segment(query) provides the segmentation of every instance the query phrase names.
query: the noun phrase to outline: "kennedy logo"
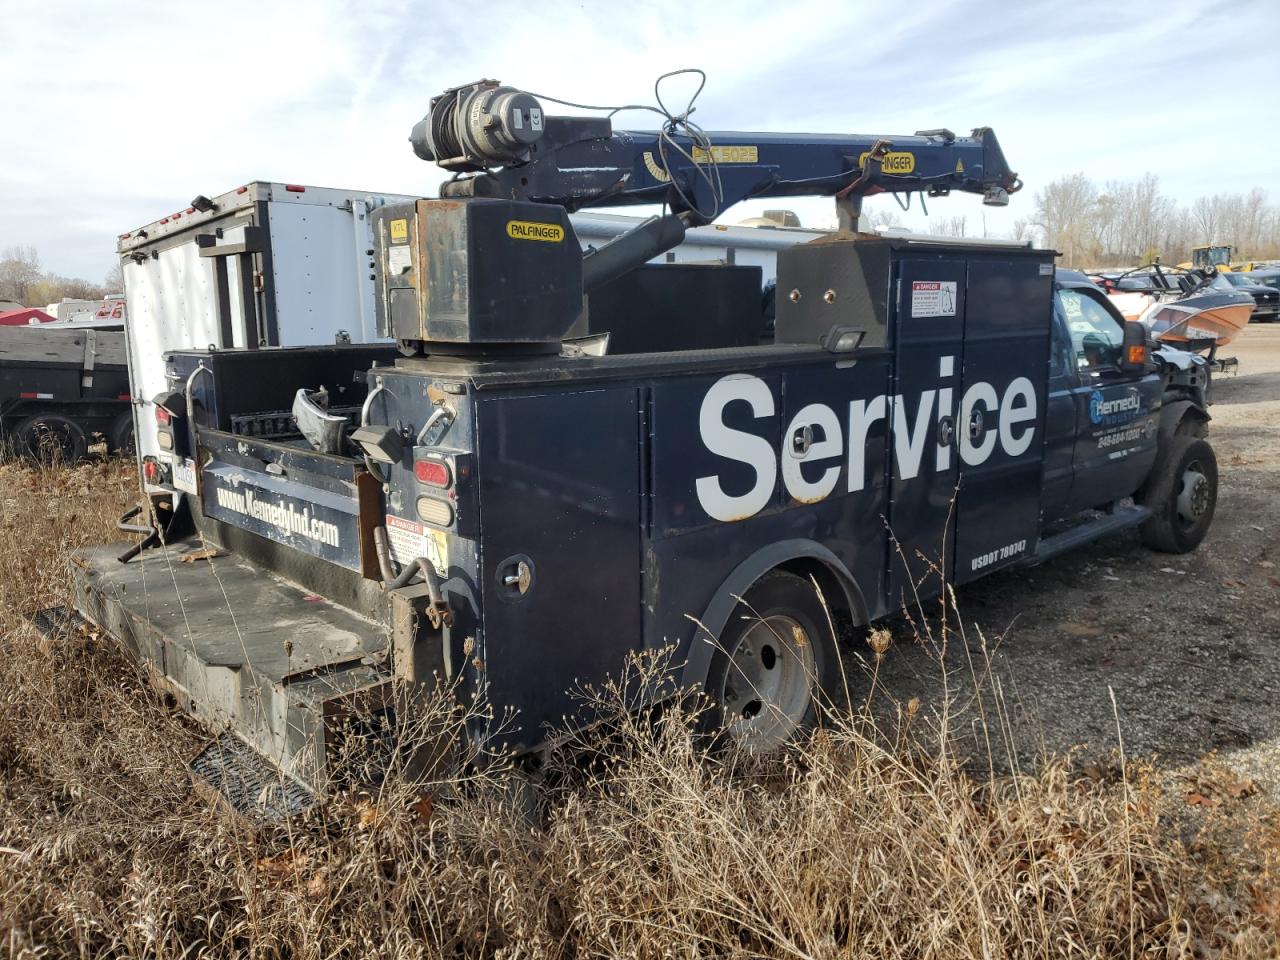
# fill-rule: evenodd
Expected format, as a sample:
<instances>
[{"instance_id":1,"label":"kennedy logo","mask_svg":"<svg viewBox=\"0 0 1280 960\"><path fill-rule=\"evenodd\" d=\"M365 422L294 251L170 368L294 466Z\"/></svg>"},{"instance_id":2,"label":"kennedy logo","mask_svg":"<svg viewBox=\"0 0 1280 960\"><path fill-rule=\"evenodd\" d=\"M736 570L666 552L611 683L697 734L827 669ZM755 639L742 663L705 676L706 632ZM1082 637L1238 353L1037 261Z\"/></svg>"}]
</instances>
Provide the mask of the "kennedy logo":
<instances>
[{"instance_id":1,"label":"kennedy logo","mask_svg":"<svg viewBox=\"0 0 1280 960\"><path fill-rule=\"evenodd\" d=\"M1125 396L1107 399L1101 390L1096 390L1091 394L1089 411L1091 422L1096 425L1109 425L1129 420L1141 412L1141 399L1137 390L1131 387Z\"/></svg>"}]
</instances>

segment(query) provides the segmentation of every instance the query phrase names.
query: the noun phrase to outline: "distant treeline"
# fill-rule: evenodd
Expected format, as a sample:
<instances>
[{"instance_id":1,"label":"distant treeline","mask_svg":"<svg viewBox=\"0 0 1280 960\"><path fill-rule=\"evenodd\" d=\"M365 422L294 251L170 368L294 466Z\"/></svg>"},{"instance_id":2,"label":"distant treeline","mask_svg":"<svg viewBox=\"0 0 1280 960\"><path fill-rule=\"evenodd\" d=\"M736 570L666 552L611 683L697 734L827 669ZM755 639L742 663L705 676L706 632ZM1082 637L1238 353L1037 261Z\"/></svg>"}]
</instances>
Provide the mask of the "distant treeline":
<instances>
[{"instance_id":1,"label":"distant treeline","mask_svg":"<svg viewBox=\"0 0 1280 960\"><path fill-rule=\"evenodd\" d=\"M1224 193L1200 197L1185 207L1160 192L1158 176L1147 174L1135 181L1109 181L1101 187L1081 172L1052 182L1036 194L1036 218L1029 226L1038 232L1038 239L1061 252L1066 265L1112 266L1147 262L1158 256L1166 264L1189 260L1192 247L1207 244L1227 244L1235 248L1234 260L1274 259L1280 257L1280 208L1268 202L1266 191L1257 187L1245 193Z\"/></svg>"},{"instance_id":2,"label":"distant treeline","mask_svg":"<svg viewBox=\"0 0 1280 960\"><path fill-rule=\"evenodd\" d=\"M59 302L62 298L89 299L100 299L107 294L124 292L119 266L114 268L100 284L77 278L67 278L41 269L38 253L33 246L14 246L0 252L0 300L16 302L31 307L41 307Z\"/></svg>"}]
</instances>

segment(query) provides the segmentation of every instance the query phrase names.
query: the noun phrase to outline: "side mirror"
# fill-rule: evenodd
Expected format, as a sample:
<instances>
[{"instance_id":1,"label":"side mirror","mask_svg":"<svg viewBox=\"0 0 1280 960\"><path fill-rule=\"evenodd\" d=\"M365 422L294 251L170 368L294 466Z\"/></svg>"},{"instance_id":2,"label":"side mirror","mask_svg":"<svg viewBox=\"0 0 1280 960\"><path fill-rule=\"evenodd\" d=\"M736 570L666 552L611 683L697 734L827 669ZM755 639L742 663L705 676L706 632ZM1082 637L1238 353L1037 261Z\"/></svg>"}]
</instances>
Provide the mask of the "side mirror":
<instances>
[{"instance_id":1,"label":"side mirror","mask_svg":"<svg viewBox=\"0 0 1280 960\"><path fill-rule=\"evenodd\" d=\"M1126 321L1124 324L1122 349L1119 364L1120 371L1128 373L1145 373L1149 356L1148 333L1147 328L1139 321Z\"/></svg>"}]
</instances>

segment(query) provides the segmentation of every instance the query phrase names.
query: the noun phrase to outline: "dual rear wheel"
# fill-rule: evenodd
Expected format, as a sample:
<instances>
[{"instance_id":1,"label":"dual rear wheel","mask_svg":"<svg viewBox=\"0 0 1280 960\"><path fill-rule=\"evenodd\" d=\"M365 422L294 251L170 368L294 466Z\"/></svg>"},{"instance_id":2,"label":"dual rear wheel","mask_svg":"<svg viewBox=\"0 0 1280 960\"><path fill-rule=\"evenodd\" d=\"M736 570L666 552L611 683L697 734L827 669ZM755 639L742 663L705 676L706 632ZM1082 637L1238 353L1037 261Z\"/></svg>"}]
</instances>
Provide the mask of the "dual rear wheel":
<instances>
[{"instance_id":1,"label":"dual rear wheel","mask_svg":"<svg viewBox=\"0 0 1280 960\"><path fill-rule=\"evenodd\" d=\"M720 636L705 688L714 704L706 720L726 747L762 756L774 752L814 725L823 707L836 700L840 671L833 622L814 583L794 574L776 570L759 579L741 598Z\"/></svg>"},{"instance_id":2,"label":"dual rear wheel","mask_svg":"<svg viewBox=\"0 0 1280 960\"><path fill-rule=\"evenodd\" d=\"M13 433L17 453L26 459L41 464L72 464L84 459L89 454L90 436L84 427L74 419L58 414L47 413L33 415L19 422ZM131 411L127 410L117 415L103 435L111 452L131 456L135 450L133 416Z\"/></svg>"}]
</instances>

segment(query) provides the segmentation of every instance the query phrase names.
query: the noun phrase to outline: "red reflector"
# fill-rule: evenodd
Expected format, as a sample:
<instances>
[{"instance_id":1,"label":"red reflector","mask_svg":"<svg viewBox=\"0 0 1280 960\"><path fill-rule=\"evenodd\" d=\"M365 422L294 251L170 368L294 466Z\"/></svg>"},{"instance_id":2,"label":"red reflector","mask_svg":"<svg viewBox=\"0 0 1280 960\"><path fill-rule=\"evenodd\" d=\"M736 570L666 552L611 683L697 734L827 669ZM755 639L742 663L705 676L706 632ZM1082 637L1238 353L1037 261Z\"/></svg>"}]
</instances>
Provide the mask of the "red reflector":
<instances>
[{"instance_id":1,"label":"red reflector","mask_svg":"<svg viewBox=\"0 0 1280 960\"><path fill-rule=\"evenodd\" d=\"M172 423L172 415L168 410L161 406L157 406L155 410L155 417L157 422L161 425L167 426Z\"/></svg>"},{"instance_id":2,"label":"red reflector","mask_svg":"<svg viewBox=\"0 0 1280 960\"><path fill-rule=\"evenodd\" d=\"M154 461L148 460L144 463L143 470L145 479L149 482L155 482L159 475L159 465Z\"/></svg>"},{"instance_id":3,"label":"red reflector","mask_svg":"<svg viewBox=\"0 0 1280 960\"><path fill-rule=\"evenodd\" d=\"M421 483L440 488L448 487L450 483L450 472L447 464L438 460L416 460L414 467L415 478Z\"/></svg>"},{"instance_id":4,"label":"red reflector","mask_svg":"<svg viewBox=\"0 0 1280 960\"><path fill-rule=\"evenodd\" d=\"M245 194L248 190L248 186L243 186L238 188L236 192L238 194Z\"/></svg>"},{"instance_id":5,"label":"red reflector","mask_svg":"<svg viewBox=\"0 0 1280 960\"><path fill-rule=\"evenodd\" d=\"M117 399L121 401L131 401L131 395L127 393L122 394L118 395Z\"/></svg>"},{"instance_id":6,"label":"red reflector","mask_svg":"<svg viewBox=\"0 0 1280 960\"><path fill-rule=\"evenodd\" d=\"M185 212L188 214L191 214L195 212L195 208L193 207L188 207Z\"/></svg>"},{"instance_id":7,"label":"red reflector","mask_svg":"<svg viewBox=\"0 0 1280 960\"><path fill-rule=\"evenodd\" d=\"M302 193L306 190L305 186L293 184L287 184L285 188L288 192Z\"/></svg>"},{"instance_id":8,"label":"red reflector","mask_svg":"<svg viewBox=\"0 0 1280 960\"><path fill-rule=\"evenodd\" d=\"M161 220L158 222L161 224L166 224L169 222L169 218L165 218Z\"/></svg>"},{"instance_id":9,"label":"red reflector","mask_svg":"<svg viewBox=\"0 0 1280 960\"><path fill-rule=\"evenodd\" d=\"M20 399L38 399L38 394L34 392L22 392L18 395Z\"/></svg>"}]
</instances>

